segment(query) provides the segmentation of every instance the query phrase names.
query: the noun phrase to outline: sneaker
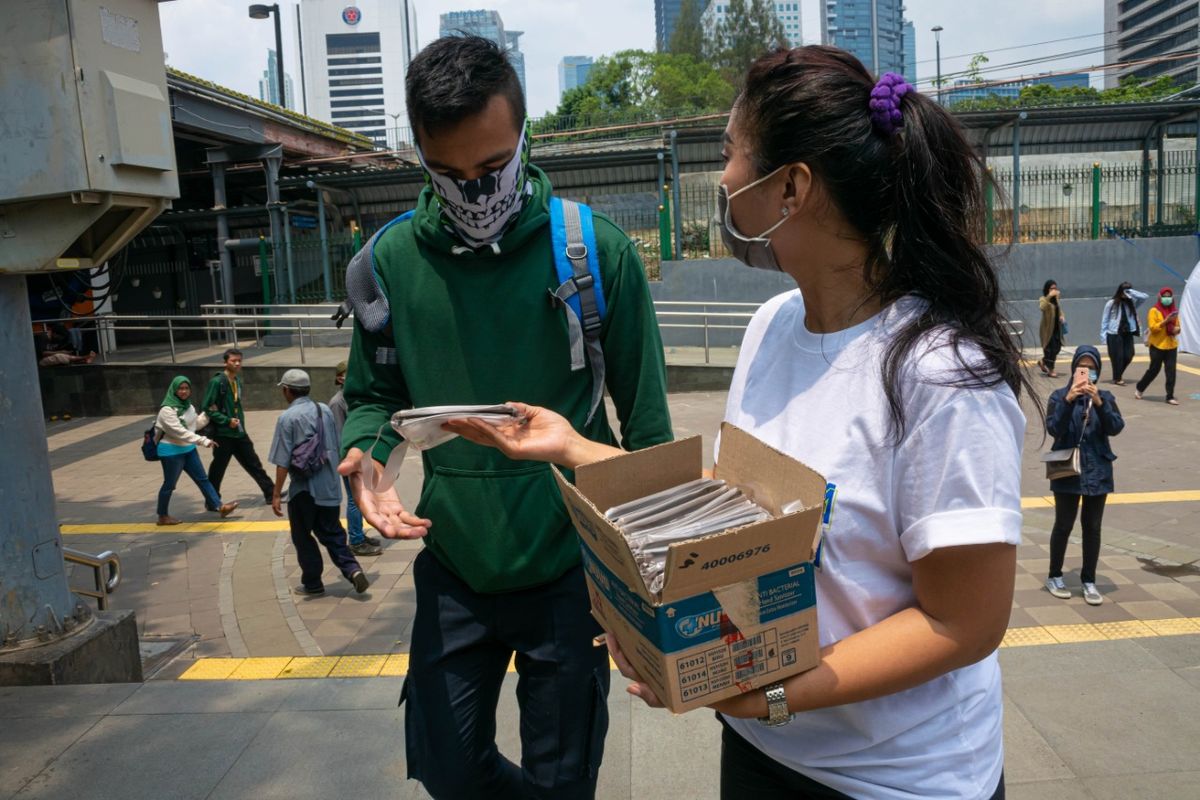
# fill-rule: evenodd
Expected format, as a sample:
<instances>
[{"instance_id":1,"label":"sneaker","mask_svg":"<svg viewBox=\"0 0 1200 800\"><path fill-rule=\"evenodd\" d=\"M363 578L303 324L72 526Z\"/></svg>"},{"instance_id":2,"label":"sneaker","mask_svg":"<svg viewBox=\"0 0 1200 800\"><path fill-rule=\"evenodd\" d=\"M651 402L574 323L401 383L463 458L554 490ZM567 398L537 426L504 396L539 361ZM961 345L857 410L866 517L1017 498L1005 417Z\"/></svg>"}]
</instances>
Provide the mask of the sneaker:
<instances>
[{"instance_id":1,"label":"sneaker","mask_svg":"<svg viewBox=\"0 0 1200 800\"><path fill-rule=\"evenodd\" d=\"M1083 595L1085 602L1090 605L1097 606L1103 604L1103 598L1094 583L1083 583Z\"/></svg>"},{"instance_id":2,"label":"sneaker","mask_svg":"<svg viewBox=\"0 0 1200 800\"><path fill-rule=\"evenodd\" d=\"M361 594L367 591L370 584L364 573L360 570L355 572L350 576L350 580L354 587L357 593Z\"/></svg>"},{"instance_id":3,"label":"sneaker","mask_svg":"<svg viewBox=\"0 0 1200 800\"><path fill-rule=\"evenodd\" d=\"M364 540L368 543L377 547L381 547L382 543L381 539L377 537L368 534L364 534Z\"/></svg>"},{"instance_id":4,"label":"sneaker","mask_svg":"<svg viewBox=\"0 0 1200 800\"><path fill-rule=\"evenodd\" d=\"M1064 579L1060 576L1058 577L1050 577L1045 582L1045 586L1052 596L1061 599L1069 599L1071 596L1071 592L1065 585Z\"/></svg>"},{"instance_id":5,"label":"sneaker","mask_svg":"<svg viewBox=\"0 0 1200 800\"><path fill-rule=\"evenodd\" d=\"M324 586L313 588L306 587L302 584L295 587L293 593L299 596L317 596L325 594L325 590Z\"/></svg>"},{"instance_id":6,"label":"sneaker","mask_svg":"<svg viewBox=\"0 0 1200 800\"><path fill-rule=\"evenodd\" d=\"M1178 401L1174 398L1166 399L1166 403L1172 405L1176 406L1180 405Z\"/></svg>"},{"instance_id":7,"label":"sneaker","mask_svg":"<svg viewBox=\"0 0 1200 800\"><path fill-rule=\"evenodd\" d=\"M350 545L351 552L356 556L372 557L381 555L383 551L381 547L364 539L361 543Z\"/></svg>"},{"instance_id":8,"label":"sneaker","mask_svg":"<svg viewBox=\"0 0 1200 800\"><path fill-rule=\"evenodd\" d=\"M1136 389L1134 395L1135 399L1139 400L1143 399L1143 396L1141 391Z\"/></svg>"}]
</instances>

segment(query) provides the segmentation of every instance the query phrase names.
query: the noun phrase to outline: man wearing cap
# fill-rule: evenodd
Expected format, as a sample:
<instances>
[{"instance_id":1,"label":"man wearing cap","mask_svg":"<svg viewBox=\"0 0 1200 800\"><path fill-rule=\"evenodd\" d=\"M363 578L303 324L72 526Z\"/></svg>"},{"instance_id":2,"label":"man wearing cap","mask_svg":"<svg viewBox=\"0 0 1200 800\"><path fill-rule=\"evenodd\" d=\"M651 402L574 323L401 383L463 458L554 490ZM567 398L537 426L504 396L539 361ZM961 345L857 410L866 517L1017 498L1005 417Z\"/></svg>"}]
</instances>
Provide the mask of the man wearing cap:
<instances>
[{"instance_id":1,"label":"man wearing cap","mask_svg":"<svg viewBox=\"0 0 1200 800\"><path fill-rule=\"evenodd\" d=\"M342 477L347 496L347 507L346 514L350 548L356 556L368 557L379 556L382 552L381 541L376 537L365 535L363 528L363 517L354 499L348 478ZM339 388L329 402L329 407L333 415L339 440L348 414L348 407L343 394L343 388L348 365L347 361L342 361L336 366L335 385Z\"/></svg>"},{"instance_id":2,"label":"man wearing cap","mask_svg":"<svg viewBox=\"0 0 1200 800\"><path fill-rule=\"evenodd\" d=\"M310 397L311 383L309 375L301 369L288 369L278 384L289 406L277 420L268 460L277 467L271 505L276 516L282 516L282 491L285 480L291 475L288 497L288 516L292 541L301 570L301 584L293 590L299 595L321 595L325 590L322 580L323 563L318 542L325 547L333 563L360 594L370 585L348 545L345 531L340 523L341 485L336 469L340 444L333 416L328 406L313 401ZM320 436L326 461L314 472L306 476L293 468L293 454L297 446L316 436Z\"/></svg>"}]
</instances>

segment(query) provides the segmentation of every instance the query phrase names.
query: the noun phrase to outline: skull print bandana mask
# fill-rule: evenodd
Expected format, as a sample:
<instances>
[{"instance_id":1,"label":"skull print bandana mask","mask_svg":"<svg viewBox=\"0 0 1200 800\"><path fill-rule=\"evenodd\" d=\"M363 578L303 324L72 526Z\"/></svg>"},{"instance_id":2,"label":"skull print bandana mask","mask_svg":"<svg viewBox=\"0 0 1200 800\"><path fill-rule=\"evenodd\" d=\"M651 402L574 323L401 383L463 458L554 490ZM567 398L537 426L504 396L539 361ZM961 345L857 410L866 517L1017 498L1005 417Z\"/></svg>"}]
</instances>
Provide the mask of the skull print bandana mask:
<instances>
[{"instance_id":1,"label":"skull print bandana mask","mask_svg":"<svg viewBox=\"0 0 1200 800\"><path fill-rule=\"evenodd\" d=\"M500 169L473 180L460 180L434 172L428 168L419 147L417 152L428 183L438 200L446 219L467 243L481 245L497 242L506 231L509 224L522 209L526 195L529 140L524 126L512 161Z\"/></svg>"}]
</instances>

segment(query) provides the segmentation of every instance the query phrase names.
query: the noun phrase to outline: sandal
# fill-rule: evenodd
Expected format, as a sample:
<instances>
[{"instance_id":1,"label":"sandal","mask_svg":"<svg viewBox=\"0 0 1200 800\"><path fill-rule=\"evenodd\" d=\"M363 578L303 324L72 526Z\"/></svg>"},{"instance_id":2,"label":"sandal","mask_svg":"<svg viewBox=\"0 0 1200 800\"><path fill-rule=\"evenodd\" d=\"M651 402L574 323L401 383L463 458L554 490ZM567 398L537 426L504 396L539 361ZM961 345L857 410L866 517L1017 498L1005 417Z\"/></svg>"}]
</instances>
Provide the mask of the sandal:
<instances>
[{"instance_id":1,"label":"sandal","mask_svg":"<svg viewBox=\"0 0 1200 800\"><path fill-rule=\"evenodd\" d=\"M1174 398L1166 399L1166 403L1172 405L1176 406L1180 405L1178 401Z\"/></svg>"},{"instance_id":2,"label":"sandal","mask_svg":"<svg viewBox=\"0 0 1200 800\"><path fill-rule=\"evenodd\" d=\"M1043 374L1049 376L1051 373L1044 364L1043 360L1039 359L1036 363L1039 368Z\"/></svg>"}]
</instances>

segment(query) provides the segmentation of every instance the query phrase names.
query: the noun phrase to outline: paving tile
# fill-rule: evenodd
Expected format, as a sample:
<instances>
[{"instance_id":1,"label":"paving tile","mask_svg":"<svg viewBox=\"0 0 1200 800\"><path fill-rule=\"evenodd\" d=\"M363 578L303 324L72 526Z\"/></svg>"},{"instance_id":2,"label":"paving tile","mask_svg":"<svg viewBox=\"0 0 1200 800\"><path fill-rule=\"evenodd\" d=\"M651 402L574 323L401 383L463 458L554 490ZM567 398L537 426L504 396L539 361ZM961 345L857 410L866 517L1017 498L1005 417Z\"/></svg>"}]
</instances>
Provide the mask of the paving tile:
<instances>
[{"instance_id":1,"label":"paving tile","mask_svg":"<svg viewBox=\"0 0 1200 800\"><path fill-rule=\"evenodd\" d=\"M72 717L98 716L108 713L140 688L141 684L131 683L57 686L0 687L0 719L39 717Z\"/></svg>"},{"instance_id":2,"label":"paving tile","mask_svg":"<svg viewBox=\"0 0 1200 800\"><path fill-rule=\"evenodd\" d=\"M1006 780L1006 800L1046 800L1051 797L1055 800L1096 800L1080 780L1041 781L1026 783L1014 783Z\"/></svg>"},{"instance_id":3,"label":"paving tile","mask_svg":"<svg viewBox=\"0 0 1200 800\"><path fill-rule=\"evenodd\" d=\"M220 714L269 711L279 708L291 689L288 681L149 681L132 696L113 711L114 715L191 714ZM241 659L225 659L232 662L234 670L245 662Z\"/></svg>"},{"instance_id":4,"label":"paving tile","mask_svg":"<svg viewBox=\"0 0 1200 800\"><path fill-rule=\"evenodd\" d=\"M132 798L170 798L174 800L204 800L268 720L269 715L261 713L217 714L164 714L148 716L110 716L97 723L61 756L50 769L46 769L28 783L18 796L24 800L58 800L77 797L92 800L128 800Z\"/></svg>"},{"instance_id":5,"label":"paving tile","mask_svg":"<svg viewBox=\"0 0 1200 800\"><path fill-rule=\"evenodd\" d=\"M0 751L5 755L0 761L0 797L7 798L49 765L90 728L101 720L101 716L79 716L67 717L27 717L0 727Z\"/></svg>"},{"instance_id":6,"label":"paving tile","mask_svg":"<svg viewBox=\"0 0 1200 800\"><path fill-rule=\"evenodd\" d=\"M401 713L398 708L384 710L327 711L319 713L283 711L276 713L210 794L211 800L240 800L252 796L261 800L346 797L380 798L393 797L406 782ZM331 742L353 742L353 761L371 768L348 768L347 753L343 747L330 746Z\"/></svg>"},{"instance_id":7,"label":"paving tile","mask_svg":"<svg viewBox=\"0 0 1200 800\"><path fill-rule=\"evenodd\" d=\"M1142 620L1176 618L1179 612L1162 601L1152 600L1143 601L1121 602L1122 607L1137 618Z\"/></svg>"},{"instance_id":8,"label":"paving tile","mask_svg":"<svg viewBox=\"0 0 1200 800\"><path fill-rule=\"evenodd\" d=\"M1084 785L1096 800L1127 800L1135 797L1139 800L1183 800L1200 796L1200 772L1174 772L1142 773L1133 775L1109 776L1102 779L1090 779L1084 781Z\"/></svg>"},{"instance_id":9,"label":"paving tile","mask_svg":"<svg viewBox=\"0 0 1200 800\"><path fill-rule=\"evenodd\" d=\"M1006 789L1013 784L1065 779L1076 777L1020 710L1006 698L1003 711L1004 721L1005 773Z\"/></svg>"},{"instance_id":10,"label":"paving tile","mask_svg":"<svg viewBox=\"0 0 1200 800\"><path fill-rule=\"evenodd\" d=\"M1065 603L1058 601L1059 605L1035 607L1028 607L1024 609L1041 625L1072 625L1086 623L1087 619L1074 609ZM1052 600L1047 593L1046 597Z\"/></svg>"}]
</instances>

